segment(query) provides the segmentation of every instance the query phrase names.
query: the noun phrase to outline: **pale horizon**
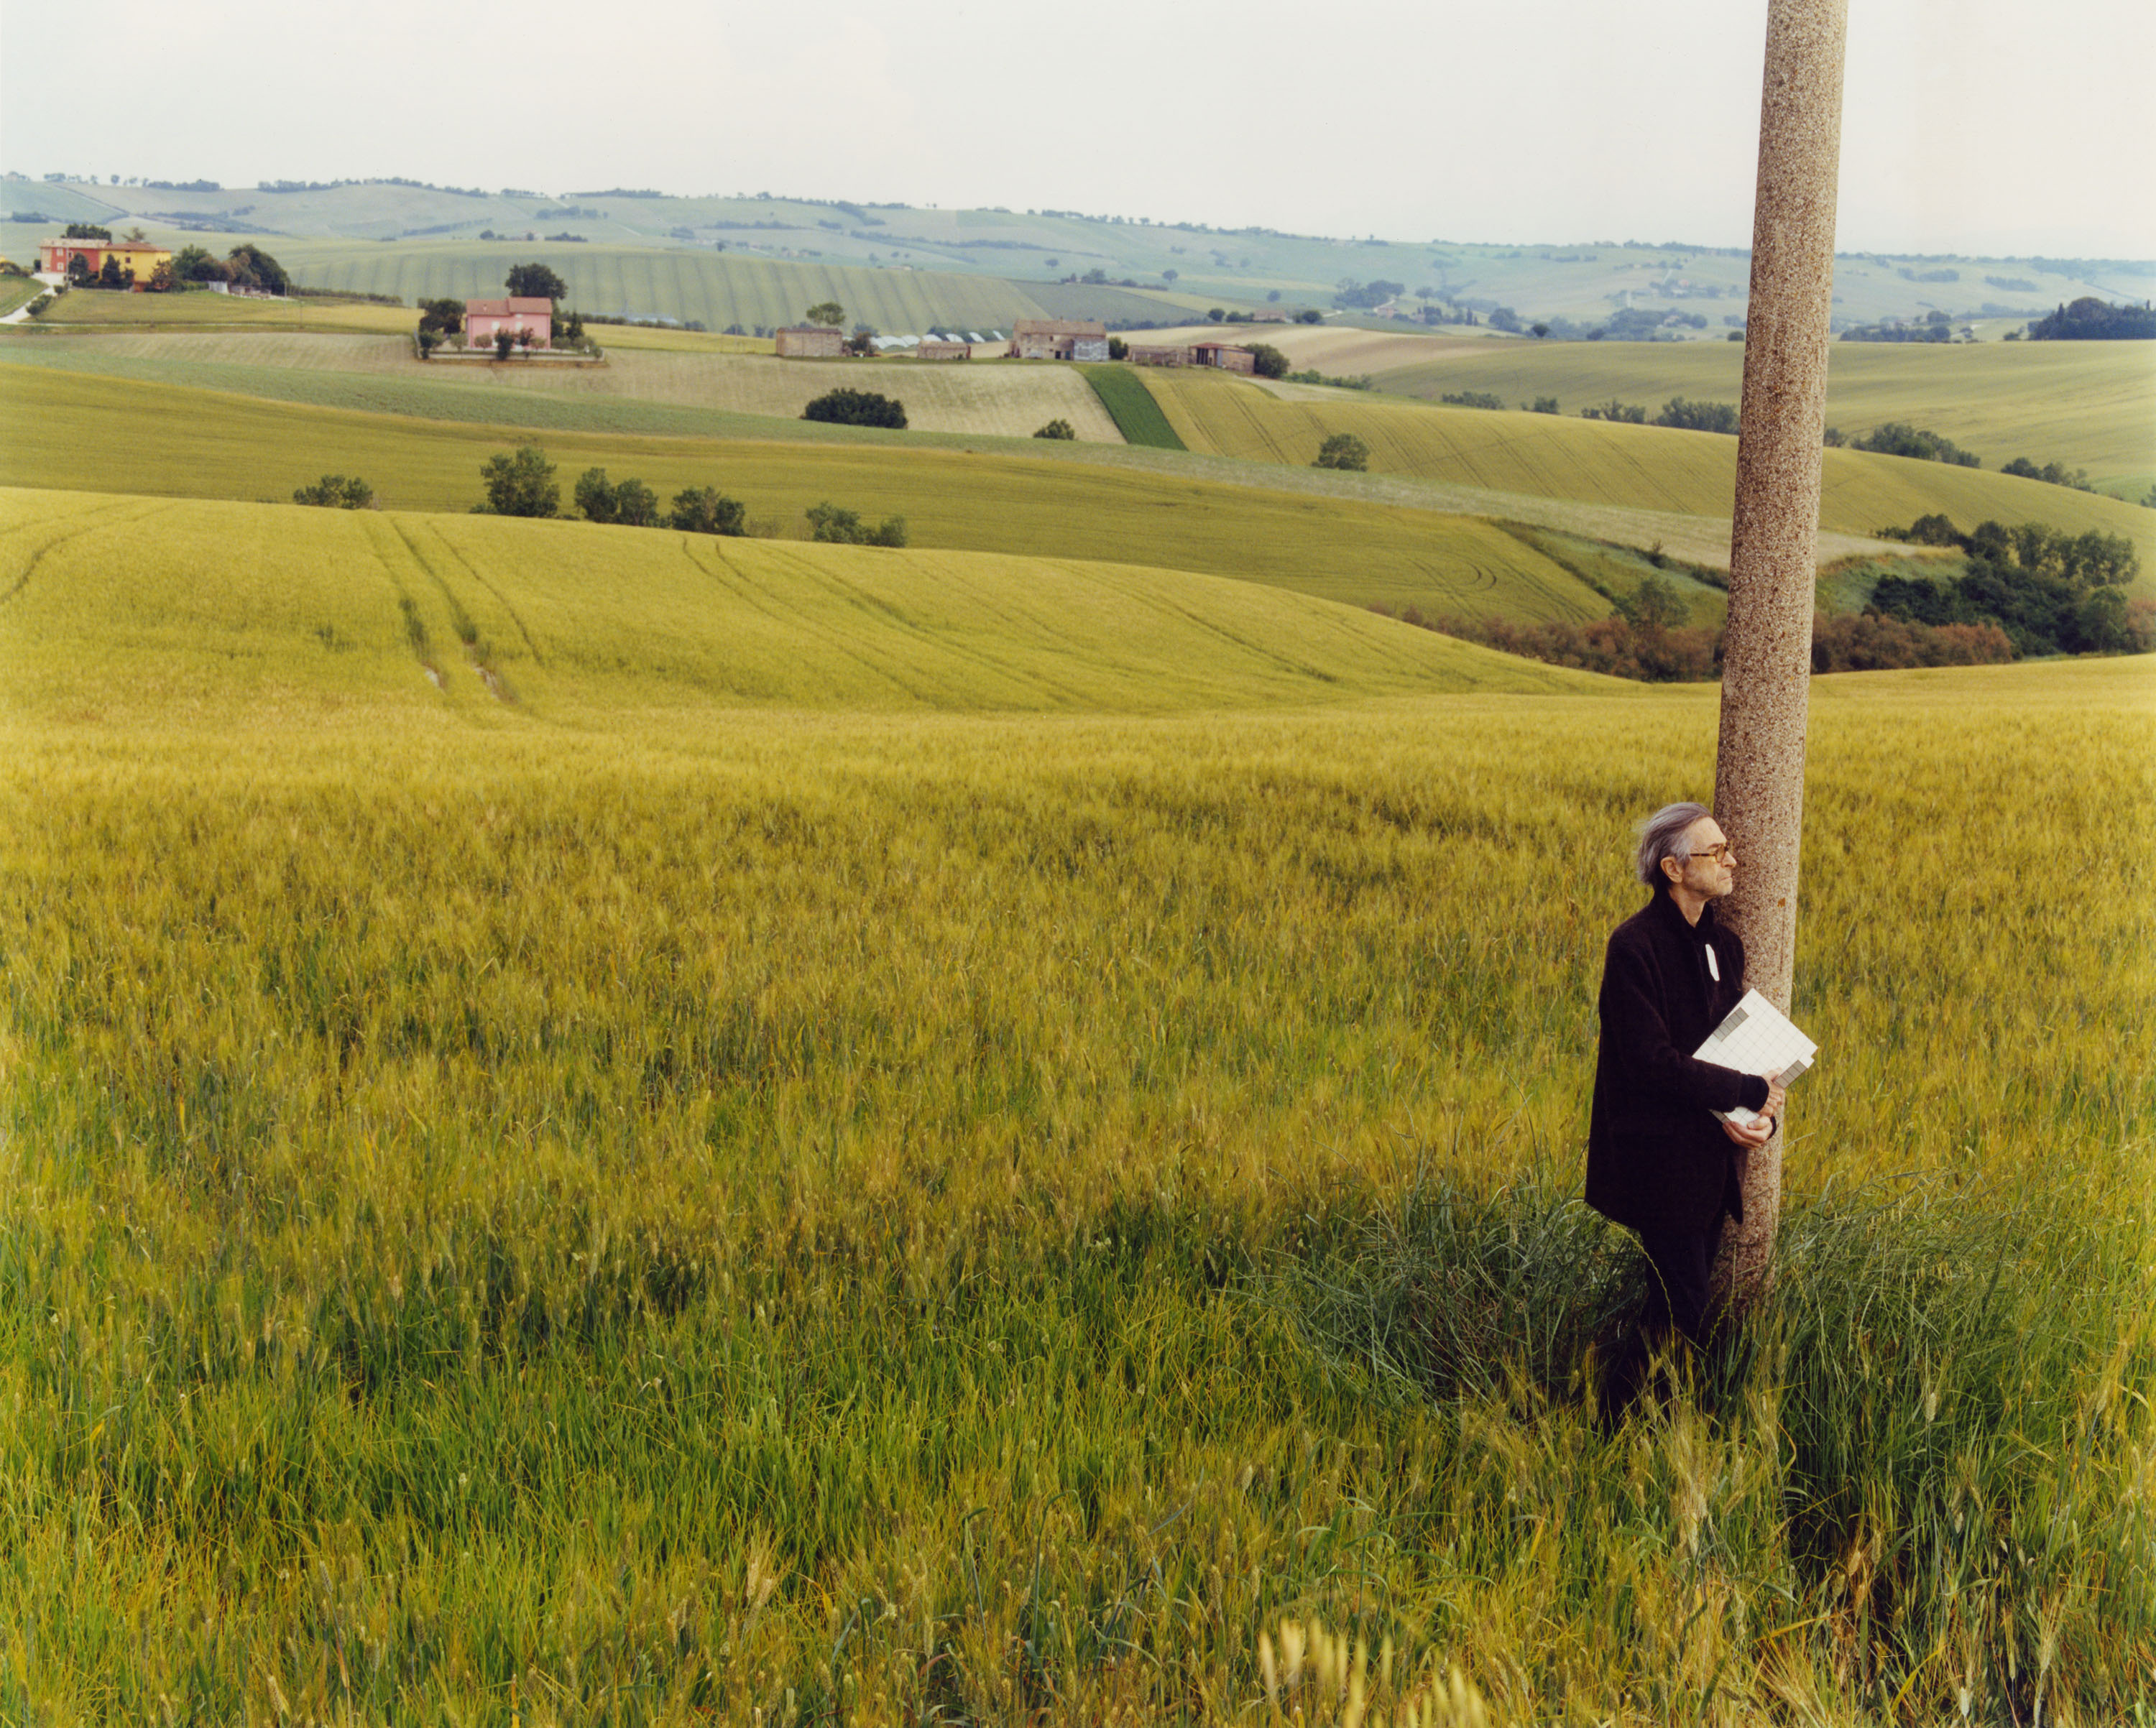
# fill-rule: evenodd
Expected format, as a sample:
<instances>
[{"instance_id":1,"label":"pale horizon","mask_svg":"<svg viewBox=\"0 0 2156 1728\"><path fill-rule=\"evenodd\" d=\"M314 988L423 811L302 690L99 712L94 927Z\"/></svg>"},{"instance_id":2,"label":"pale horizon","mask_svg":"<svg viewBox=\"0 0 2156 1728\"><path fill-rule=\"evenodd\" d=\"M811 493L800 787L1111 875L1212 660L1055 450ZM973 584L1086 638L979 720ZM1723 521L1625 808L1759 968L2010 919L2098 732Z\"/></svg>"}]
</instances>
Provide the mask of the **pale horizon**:
<instances>
[{"instance_id":1,"label":"pale horizon","mask_svg":"<svg viewBox=\"0 0 2156 1728\"><path fill-rule=\"evenodd\" d=\"M772 9L656 8L631 32L595 29L583 8L536 0L528 51L468 48L412 0L384 0L363 36L328 42L261 0L215 0L181 17L138 0L85 0L69 9L0 0L0 168L28 175L257 182L387 178L559 193L631 185L682 195L756 193L932 206L1044 208L1335 237L1516 244L1627 241L1748 245L1765 0L1676 0L1648 21L1564 0L1435 12L1381 0L1337 24L1281 4L1185 6L1173 14L1111 0L1080 26L1000 5L961 5L925 29L886 0L844 0L811 33ZM1845 253L2138 259L2156 259L2155 137L2135 112L2156 69L2156 8L2067 0L2040 17L1999 0L1860 4L1851 13L1837 248Z\"/></svg>"}]
</instances>

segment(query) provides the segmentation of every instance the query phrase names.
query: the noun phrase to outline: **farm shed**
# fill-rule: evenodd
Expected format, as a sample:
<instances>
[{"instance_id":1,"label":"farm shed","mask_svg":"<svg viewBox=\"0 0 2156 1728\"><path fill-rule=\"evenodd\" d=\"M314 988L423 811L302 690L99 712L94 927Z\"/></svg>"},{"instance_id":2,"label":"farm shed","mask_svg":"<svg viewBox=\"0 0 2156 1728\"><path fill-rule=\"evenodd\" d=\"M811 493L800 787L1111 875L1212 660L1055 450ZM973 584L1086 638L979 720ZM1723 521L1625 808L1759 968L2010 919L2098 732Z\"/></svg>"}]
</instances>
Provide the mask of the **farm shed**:
<instances>
[{"instance_id":1,"label":"farm shed","mask_svg":"<svg viewBox=\"0 0 2156 1728\"><path fill-rule=\"evenodd\" d=\"M131 272L138 292L162 264L168 263L172 254L168 249L145 244L65 239L41 243L39 270L50 274L66 274L73 260L80 259L91 276L99 274L107 256L116 259L121 270Z\"/></svg>"},{"instance_id":2,"label":"farm shed","mask_svg":"<svg viewBox=\"0 0 2156 1728\"><path fill-rule=\"evenodd\" d=\"M1105 361L1109 358L1106 328L1101 323L1083 320L1019 320L1014 324L1009 352L1012 358Z\"/></svg>"},{"instance_id":3,"label":"farm shed","mask_svg":"<svg viewBox=\"0 0 2156 1728\"><path fill-rule=\"evenodd\" d=\"M1249 347L1219 342L1201 342L1193 346L1193 364L1210 367L1241 374L1255 374L1255 354Z\"/></svg>"},{"instance_id":4,"label":"farm shed","mask_svg":"<svg viewBox=\"0 0 2156 1728\"><path fill-rule=\"evenodd\" d=\"M1188 346L1129 344L1127 349L1127 358L1134 364L1168 367L1186 366L1192 363L1191 350Z\"/></svg>"},{"instance_id":5,"label":"farm shed","mask_svg":"<svg viewBox=\"0 0 2156 1728\"><path fill-rule=\"evenodd\" d=\"M970 360L972 354L972 346L969 342L956 341L924 340L919 343L914 351L917 358L925 361L957 361Z\"/></svg>"},{"instance_id":6,"label":"farm shed","mask_svg":"<svg viewBox=\"0 0 2156 1728\"><path fill-rule=\"evenodd\" d=\"M839 357L844 353L844 335L837 328L821 326L805 326L780 328L774 333L778 356L795 358Z\"/></svg>"},{"instance_id":7,"label":"farm shed","mask_svg":"<svg viewBox=\"0 0 2156 1728\"><path fill-rule=\"evenodd\" d=\"M468 347L482 348L493 344L497 331L506 329L514 336L529 329L533 347L551 347L552 301L545 296L516 296L500 300L470 300L465 304L465 341Z\"/></svg>"}]
</instances>

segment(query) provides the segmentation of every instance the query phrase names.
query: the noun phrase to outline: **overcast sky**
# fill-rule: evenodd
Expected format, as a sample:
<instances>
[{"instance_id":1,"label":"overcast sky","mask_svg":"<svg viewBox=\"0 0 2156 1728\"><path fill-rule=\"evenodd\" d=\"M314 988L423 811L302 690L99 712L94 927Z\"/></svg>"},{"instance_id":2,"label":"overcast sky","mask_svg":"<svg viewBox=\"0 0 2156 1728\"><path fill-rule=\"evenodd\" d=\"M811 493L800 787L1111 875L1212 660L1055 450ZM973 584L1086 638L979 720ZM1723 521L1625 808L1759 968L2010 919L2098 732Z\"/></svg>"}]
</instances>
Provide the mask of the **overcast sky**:
<instances>
[{"instance_id":1,"label":"overcast sky","mask_svg":"<svg viewBox=\"0 0 2156 1728\"><path fill-rule=\"evenodd\" d=\"M1384 238L1560 242L1620 239L1748 242L1766 0L1382 0L1333 8L1309 0L1101 0L1083 6L971 0L938 8L885 0L827 0L824 6L665 0L622 8L539 0L492 12L403 0L320 9L255 0L0 0L0 168L222 182L388 177L556 193L624 185L688 193L768 191L829 197L1046 208ZM1839 230L1842 249L2156 258L2155 4L2138 0L1851 0Z\"/></svg>"}]
</instances>

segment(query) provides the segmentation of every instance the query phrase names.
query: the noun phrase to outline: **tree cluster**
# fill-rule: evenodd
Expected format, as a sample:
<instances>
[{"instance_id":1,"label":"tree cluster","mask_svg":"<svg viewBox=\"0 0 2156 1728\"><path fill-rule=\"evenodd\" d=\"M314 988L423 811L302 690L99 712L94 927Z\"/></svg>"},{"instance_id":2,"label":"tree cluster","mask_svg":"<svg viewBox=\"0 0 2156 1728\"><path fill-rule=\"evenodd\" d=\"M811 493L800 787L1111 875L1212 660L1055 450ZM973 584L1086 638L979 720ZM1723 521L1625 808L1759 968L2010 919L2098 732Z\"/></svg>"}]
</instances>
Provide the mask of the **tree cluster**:
<instances>
[{"instance_id":1,"label":"tree cluster","mask_svg":"<svg viewBox=\"0 0 2156 1728\"><path fill-rule=\"evenodd\" d=\"M902 403L880 393L841 387L810 401L803 411L802 418L819 423L904 429L908 423Z\"/></svg>"},{"instance_id":2,"label":"tree cluster","mask_svg":"<svg viewBox=\"0 0 2156 1728\"><path fill-rule=\"evenodd\" d=\"M1441 395L1439 400L1441 404L1487 410L1502 410L1506 406L1503 401L1494 393L1477 391L1463 391Z\"/></svg>"},{"instance_id":3,"label":"tree cluster","mask_svg":"<svg viewBox=\"0 0 2156 1728\"><path fill-rule=\"evenodd\" d=\"M1703 401L1691 401L1674 396L1655 418L1654 423L1658 426L1736 435L1739 429L1739 414L1737 404Z\"/></svg>"},{"instance_id":4,"label":"tree cluster","mask_svg":"<svg viewBox=\"0 0 2156 1728\"><path fill-rule=\"evenodd\" d=\"M295 505L352 510L372 509L377 507L373 489L361 477L325 474L317 483L296 488L291 495Z\"/></svg>"},{"instance_id":5,"label":"tree cluster","mask_svg":"<svg viewBox=\"0 0 2156 1728\"><path fill-rule=\"evenodd\" d=\"M422 299L418 303L419 317L418 329L422 335L431 333L444 336L456 336L463 331L465 301L452 297L433 299Z\"/></svg>"},{"instance_id":6,"label":"tree cluster","mask_svg":"<svg viewBox=\"0 0 2156 1728\"><path fill-rule=\"evenodd\" d=\"M2027 326L2030 340L2156 340L2156 310L2147 304L2112 305L2090 295L2060 306L2051 314Z\"/></svg>"},{"instance_id":7,"label":"tree cluster","mask_svg":"<svg viewBox=\"0 0 2156 1728\"><path fill-rule=\"evenodd\" d=\"M588 469L577 483L572 495L578 513L584 520L596 523L636 527L657 526L660 518L658 498L639 479L628 478L618 483L610 482L604 469L596 467Z\"/></svg>"},{"instance_id":8,"label":"tree cluster","mask_svg":"<svg viewBox=\"0 0 2156 1728\"><path fill-rule=\"evenodd\" d=\"M567 287L562 279L549 267L542 263L518 263L511 267L505 279L506 292L512 297L544 298L557 303L566 297Z\"/></svg>"},{"instance_id":9,"label":"tree cluster","mask_svg":"<svg viewBox=\"0 0 2156 1728\"><path fill-rule=\"evenodd\" d=\"M1407 291L1404 284L1379 279L1365 283L1350 277L1340 279L1333 299L1335 305L1344 309L1363 310L1371 309L1393 300Z\"/></svg>"},{"instance_id":10,"label":"tree cluster","mask_svg":"<svg viewBox=\"0 0 2156 1728\"><path fill-rule=\"evenodd\" d=\"M2080 491L2093 491L2085 469L2069 470L2056 461L2039 466L2027 457L2019 457L2002 465L2002 474L2035 479Z\"/></svg>"},{"instance_id":11,"label":"tree cluster","mask_svg":"<svg viewBox=\"0 0 2156 1728\"><path fill-rule=\"evenodd\" d=\"M903 516L893 516L874 526L865 524L858 512L837 506L826 500L808 508L805 513L812 530L812 540L820 542L903 548L907 543L906 525Z\"/></svg>"},{"instance_id":12,"label":"tree cluster","mask_svg":"<svg viewBox=\"0 0 2156 1728\"><path fill-rule=\"evenodd\" d=\"M2076 536L2035 522L2008 526L1989 520L1963 536L1943 514L1922 517L1906 530L1884 531L1881 537L1957 548L1967 557L1960 577L1884 577L1876 585L1866 610L1881 617L1928 625L1989 624L2003 631L2016 655L2140 652L2156 645L2156 607L2146 601L2129 601L2124 591L2140 571L2138 554L2130 540L2092 529Z\"/></svg>"},{"instance_id":13,"label":"tree cluster","mask_svg":"<svg viewBox=\"0 0 2156 1728\"><path fill-rule=\"evenodd\" d=\"M1255 376L1270 379L1281 379L1286 377L1290 367L1287 356L1275 346L1265 343L1250 344Z\"/></svg>"},{"instance_id":14,"label":"tree cluster","mask_svg":"<svg viewBox=\"0 0 2156 1728\"><path fill-rule=\"evenodd\" d=\"M1939 434L1900 422L1889 422L1877 427L1871 433L1853 441L1851 447L1859 450L1945 463L1970 468L1980 467L1979 459Z\"/></svg>"},{"instance_id":15,"label":"tree cluster","mask_svg":"<svg viewBox=\"0 0 2156 1728\"><path fill-rule=\"evenodd\" d=\"M1351 471L1366 471L1368 465L1369 451L1366 442L1351 432L1331 434L1323 440L1312 466L1322 469Z\"/></svg>"},{"instance_id":16,"label":"tree cluster","mask_svg":"<svg viewBox=\"0 0 2156 1728\"><path fill-rule=\"evenodd\" d=\"M1624 403L1613 397L1608 403L1584 408L1580 411L1582 418L1620 423L1645 424L1648 418L1645 406Z\"/></svg>"},{"instance_id":17,"label":"tree cluster","mask_svg":"<svg viewBox=\"0 0 2156 1728\"><path fill-rule=\"evenodd\" d=\"M1075 441L1076 435L1074 428L1067 419L1056 418L1045 423L1032 435L1034 438L1062 441Z\"/></svg>"},{"instance_id":18,"label":"tree cluster","mask_svg":"<svg viewBox=\"0 0 2156 1728\"><path fill-rule=\"evenodd\" d=\"M241 242L221 261L198 244L183 247L171 260L172 276L177 284L222 282L280 294L290 291L290 277L277 260L252 242Z\"/></svg>"},{"instance_id":19,"label":"tree cluster","mask_svg":"<svg viewBox=\"0 0 2156 1728\"><path fill-rule=\"evenodd\" d=\"M679 531L738 536L747 534L745 505L708 486L687 488L675 495L671 510L662 516L655 494L638 478L611 481L603 469L593 467L578 478L572 495L577 516L593 523L638 527L665 526ZM552 518L562 515L560 488L554 464L540 447L526 445L511 454L497 454L481 469L487 497L473 513L532 518Z\"/></svg>"}]
</instances>

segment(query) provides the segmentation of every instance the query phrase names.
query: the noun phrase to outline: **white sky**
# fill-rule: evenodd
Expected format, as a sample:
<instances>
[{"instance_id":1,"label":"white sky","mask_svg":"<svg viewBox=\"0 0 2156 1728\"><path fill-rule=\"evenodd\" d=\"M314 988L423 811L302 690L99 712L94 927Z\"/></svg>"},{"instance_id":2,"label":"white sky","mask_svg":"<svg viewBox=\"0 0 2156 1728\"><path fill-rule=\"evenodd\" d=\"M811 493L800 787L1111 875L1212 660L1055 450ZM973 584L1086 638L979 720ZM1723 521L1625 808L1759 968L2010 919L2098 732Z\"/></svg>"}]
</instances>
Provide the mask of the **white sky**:
<instances>
[{"instance_id":1,"label":"white sky","mask_svg":"<svg viewBox=\"0 0 2156 1728\"><path fill-rule=\"evenodd\" d=\"M223 182L383 176L555 193L616 186L1065 209L1395 239L1748 242L1766 0L1096 0L1083 7L968 0L937 9L886 0L828 0L822 5L654 0L618 13L582 0L531 0L503 9L498 40L473 10L406 0L322 9L255 0L0 0L0 168ZM2127 0L1851 0L1838 242L1843 249L2156 258L2156 4Z\"/></svg>"}]
</instances>

